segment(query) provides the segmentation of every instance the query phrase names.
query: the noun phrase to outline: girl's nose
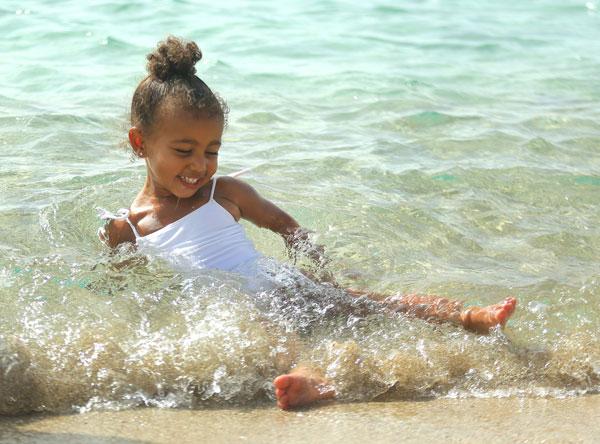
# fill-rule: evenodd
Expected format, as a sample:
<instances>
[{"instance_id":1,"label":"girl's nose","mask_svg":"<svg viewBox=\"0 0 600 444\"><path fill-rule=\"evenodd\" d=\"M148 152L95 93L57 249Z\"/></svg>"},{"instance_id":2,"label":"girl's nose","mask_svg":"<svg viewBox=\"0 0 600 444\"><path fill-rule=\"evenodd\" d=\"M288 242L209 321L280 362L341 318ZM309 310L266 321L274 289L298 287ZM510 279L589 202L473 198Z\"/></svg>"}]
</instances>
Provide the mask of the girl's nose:
<instances>
[{"instance_id":1,"label":"girl's nose","mask_svg":"<svg viewBox=\"0 0 600 444\"><path fill-rule=\"evenodd\" d=\"M204 157L204 155L194 156L193 161L191 167L195 173L204 174L206 173L206 161Z\"/></svg>"}]
</instances>

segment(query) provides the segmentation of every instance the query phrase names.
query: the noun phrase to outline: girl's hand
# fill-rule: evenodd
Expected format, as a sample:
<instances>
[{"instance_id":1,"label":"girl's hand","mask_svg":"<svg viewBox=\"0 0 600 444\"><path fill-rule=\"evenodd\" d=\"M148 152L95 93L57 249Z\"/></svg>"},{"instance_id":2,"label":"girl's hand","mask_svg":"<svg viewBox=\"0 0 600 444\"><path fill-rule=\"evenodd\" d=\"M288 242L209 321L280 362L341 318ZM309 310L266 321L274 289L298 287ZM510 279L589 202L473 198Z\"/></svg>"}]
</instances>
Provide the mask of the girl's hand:
<instances>
[{"instance_id":1,"label":"girl's hand","mask_svg":"<svg viewBox=\"0 0 600 444\"><path fill-rule=\"evenodd\" d=\"M312 260L317 265L321 267L325 266L329 261L325 255L325 249L322 245L313 243L310 238L311 232L298 226L292 233L283 236L286 243L288 254L295 262L297 258L297 253L303 254Z\"/></svg>"}]
</instances>

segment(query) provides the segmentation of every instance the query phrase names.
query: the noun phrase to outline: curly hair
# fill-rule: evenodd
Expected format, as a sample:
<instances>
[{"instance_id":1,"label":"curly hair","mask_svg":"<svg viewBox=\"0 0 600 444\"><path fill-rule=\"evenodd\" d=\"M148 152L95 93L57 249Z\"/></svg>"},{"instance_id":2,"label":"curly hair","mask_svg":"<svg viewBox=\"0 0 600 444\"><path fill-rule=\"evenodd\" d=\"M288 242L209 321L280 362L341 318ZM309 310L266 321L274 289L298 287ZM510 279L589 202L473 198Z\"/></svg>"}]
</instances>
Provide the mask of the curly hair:
<instances>
[{"instance_id":1,"label":"curly hair","mask_svg":"<svg viewBox=\"0 0 600 444\"><path fill-rule=\"evenodd\" d=\"M211 90L196 74L195 64L202 59L202 54L196 43L180 39L173 36L168 36L167 40L159 42L155 51L147 55L147 66L148 76L141 81L134 92L131 107L131 125L141 128L146 131L152 131L152 125L156 122L159 108L167 104L173 106L184 109L198 117L207 118L220 118L226 126L229 109L224 100Z\"/></svg>"}]
</instances>

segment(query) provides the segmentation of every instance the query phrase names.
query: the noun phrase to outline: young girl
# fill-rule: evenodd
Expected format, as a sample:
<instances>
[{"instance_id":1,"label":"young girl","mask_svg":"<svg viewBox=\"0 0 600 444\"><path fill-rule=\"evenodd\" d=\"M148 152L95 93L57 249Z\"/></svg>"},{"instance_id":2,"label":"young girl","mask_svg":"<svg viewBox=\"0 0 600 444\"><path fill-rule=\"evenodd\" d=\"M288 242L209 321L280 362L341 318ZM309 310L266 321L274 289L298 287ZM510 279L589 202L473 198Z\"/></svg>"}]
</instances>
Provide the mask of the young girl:
<instances>
[{"instance_id":1,"label":"young girl","mask_svg":"<svg viewBox=\"0 0 600 444\"><path fill-rule=\"evenodd\" d=\"M107 223L100 231L100 238L111 247L130 242L142 253L158 255L181 267L224 270L249 274L250 267L260 256L238 222L242 218L281 235L289 248L296 249L308 242L308 238L295 219L271 202L263 198L250 185L232 177L217 177L218 157L228 109L225 104L195 73L195 64L203 57L196 44L171 37L158 45L156 51L148 55L148 76L139 83L132 100L129 141L136 156L145 161L147 173L143 186L127 210L123 210L118 216L106 215ZM516 301L513 297L488 307L463 309L462 302L431 296L397 296L384 299L347 289L349 296L368 296L378 300L392 311L399 311L423 318L456 323L472 331L486 333L495 326L503 326L515 309ZM335 396L335 387L315 370L303 367L276 378L274 384L279 407L286 409ZM318 248L312 248L313 254L318 255Z\"/></svg>"}]
</instances>

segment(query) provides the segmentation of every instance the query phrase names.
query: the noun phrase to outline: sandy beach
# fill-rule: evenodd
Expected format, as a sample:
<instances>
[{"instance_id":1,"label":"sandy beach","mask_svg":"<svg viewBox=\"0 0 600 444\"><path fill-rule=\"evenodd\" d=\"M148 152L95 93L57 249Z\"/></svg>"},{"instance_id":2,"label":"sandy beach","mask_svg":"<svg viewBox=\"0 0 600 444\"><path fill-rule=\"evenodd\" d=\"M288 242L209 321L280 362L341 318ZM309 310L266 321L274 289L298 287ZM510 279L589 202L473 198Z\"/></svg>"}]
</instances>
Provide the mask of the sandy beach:
<instances>
[{"instance_id":1,"label":"sandy beach","mask_svg":"<svg viewBox=\"0 0 600 444\"><path fill-rule=\"evenodd\" d=\"M281 443L321 442L326 443L356 443L368 441L381 443L404 442L595 442L600 434L600 395L562 399L475 399L343 404L331 404L301 411L285 412L269 407L250 409L179 410L140 409L117 412L95 412L86 414L55 416L39 415L0 419L0 443L162 443L185 442L220 443L244 442Z\"/></svg>"}]
</instances>

